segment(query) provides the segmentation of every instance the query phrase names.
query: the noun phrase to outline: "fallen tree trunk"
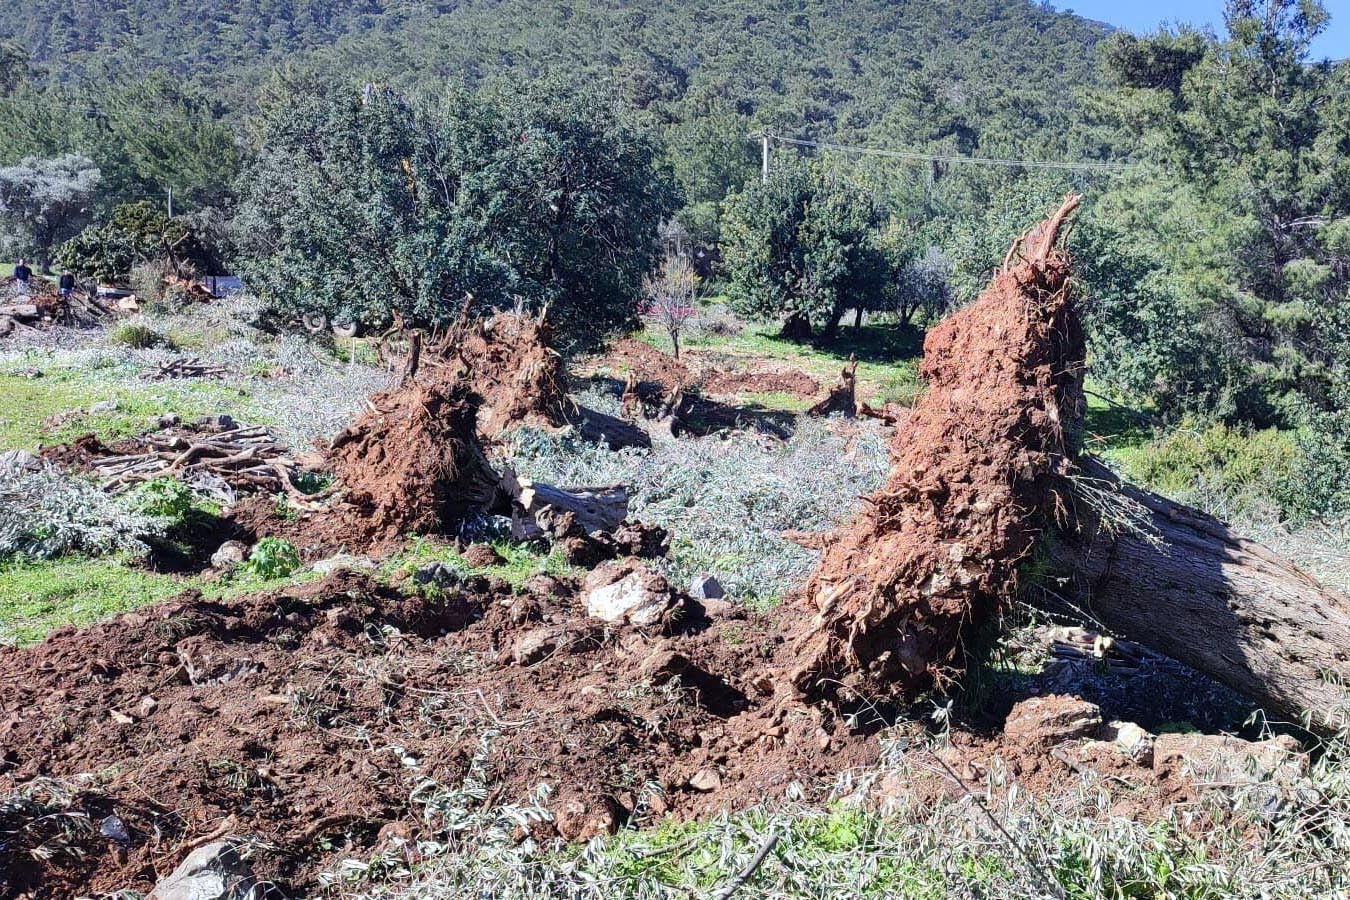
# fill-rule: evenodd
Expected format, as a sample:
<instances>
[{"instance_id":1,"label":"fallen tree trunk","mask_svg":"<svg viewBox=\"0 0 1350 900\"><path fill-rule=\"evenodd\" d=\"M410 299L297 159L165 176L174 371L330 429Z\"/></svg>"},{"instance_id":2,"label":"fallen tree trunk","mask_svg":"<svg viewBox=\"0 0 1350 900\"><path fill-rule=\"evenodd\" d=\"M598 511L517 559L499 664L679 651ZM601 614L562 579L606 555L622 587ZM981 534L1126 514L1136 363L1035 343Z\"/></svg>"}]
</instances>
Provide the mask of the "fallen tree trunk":
<instances>
[{"instance_id":1,"label":"fallen tree trunk","mask_svg":"<svg viewBox=\"0 0 1350 900\"><path fill-rule=\"evenodd\" d=\"M1350 722L1350 597L1328 588L1264 546L1237 536L1219 520L1138 488L1121 483L1096 460L1082 460L1085 475L1105 490L1086 503L1076 490L1077 528L1060 534L1052 548L1054 568L1068 576L1074 602L1108 628L1185 663L1260 703L1268 711L1326 734Z\"/></svg>"},{"instance_id":2,"label":"fallen tree trunk","mask_svg":"<svg viewBox=\"0 0 1350 900\"><path fill-rule=\"evenodd\" d=\"M557 519L561 516L570 514L585 534L609 533L617 530L628 516L629 498L626 487L616 486L567 490L516 475L508 470L501 479L501 489L512 501L513 537L519 540L532 540L552 533Z\"/></svg>"}]
</instances>

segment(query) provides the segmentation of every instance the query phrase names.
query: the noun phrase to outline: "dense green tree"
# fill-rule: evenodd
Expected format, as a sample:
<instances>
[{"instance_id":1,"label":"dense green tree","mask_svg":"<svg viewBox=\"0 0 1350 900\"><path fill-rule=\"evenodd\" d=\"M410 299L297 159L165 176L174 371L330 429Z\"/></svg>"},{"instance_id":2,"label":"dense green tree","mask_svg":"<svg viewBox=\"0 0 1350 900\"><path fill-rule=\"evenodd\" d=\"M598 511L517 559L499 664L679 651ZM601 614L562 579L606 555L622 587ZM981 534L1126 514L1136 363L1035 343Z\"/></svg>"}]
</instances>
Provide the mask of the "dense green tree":
<instances>
[{"instance_id":1,"label":"dense green tree","mask_svg":"<svg viewBox=\"0 0 1350 900\"><path fill-rule=\"evenodd\" d=\"M53 252L58 245L81 229L93 213L95 196L100 180L99 169L86 157L71 154L50 159L26 158L15 165L0 169L0 216L5 228L5 239L12 252L35 255L44 271L49 271Z\"/></svg>"},{"instance_id":2,"label":"dense green tree","mask_svg":"<svg viewBox=\"0 0 1350 900\"><path fill-rule=\"evenodd\" d=\"M822 166L790 166L773 173L765 184L755 184L728 200L721 229L724 264L729 278L728 297L734 310L752 318L783 321L785 335L805 336L818 329L826 340L833 337L846 308L880 308L893 284L890 261L880 245L881 212L875 204Z\"/></svg>"},{"instance_id":3,"label":"dense green tree","mask_svg":"<svg viewBox=\"0 0 1350 900\"><path fill-rule=\"evenodd\" d=\"M1326 22L1326 12L1314 0L1235 0L1227 6L1228 37L1218 42L1192 34L1165 35L1146 41L1123 37L1115 40L1106 56L1122 87L1108 102L1146 168L1121 182L1101 204L1101 213L1168 277L1179 319L1217 354L1231 378L1188 382L1185 390L1197 392L1190 401L1256 423L1293 422L1303 402L1329 403L1328 364L1333 354L1314 326L1320 307L1344 296L1345 274L1327 265L1321 225L1350 213L1350 84L1343 66L1309 62L1309 46ZM1161 367L1154 375L1159 382L1175 381L1174 374ZM1142 351L1161 363L1170 356ZM1156 332L1144 339L1171 339Z\"/></svg>"},{"instance_id":4,"label":"dense green tree","mask_svg":"<svg viewBox=\"0 0 1350 900\"><path fill-rule=\"evenodd\" d=\"M284 90L263 116L259 156L246 176L237 227L240 274L276 308L290 314L323 313L337 320L383 323L396 315L413 324L437 325L455 318L468 294L484 305L548 307L565 334L575 339L597 336L636 317L642 281L660 259L656 228L677 206L672 178L657 166L655 148L624 125L598 96L549 84L531 89L480 94L452 90L434 107L415 106L390 90Z\"/></svg>"},{"instance_id":5,"label":"dense green tree","mask_svg":"<svg viewBox=\"0 0 1350 900\"><path fill-rule=\"evenodd\" d=\"M151 262L162 262L183 275L218 273L222 267L218 252L208 232L192 220L184 217L170 217L154 203L142 202L117 206L106 221L88 227L62 245L57 253L57 260L62 268L81 275L107 281L125 278L136 266Z\"/></svg>"}]
</instances>

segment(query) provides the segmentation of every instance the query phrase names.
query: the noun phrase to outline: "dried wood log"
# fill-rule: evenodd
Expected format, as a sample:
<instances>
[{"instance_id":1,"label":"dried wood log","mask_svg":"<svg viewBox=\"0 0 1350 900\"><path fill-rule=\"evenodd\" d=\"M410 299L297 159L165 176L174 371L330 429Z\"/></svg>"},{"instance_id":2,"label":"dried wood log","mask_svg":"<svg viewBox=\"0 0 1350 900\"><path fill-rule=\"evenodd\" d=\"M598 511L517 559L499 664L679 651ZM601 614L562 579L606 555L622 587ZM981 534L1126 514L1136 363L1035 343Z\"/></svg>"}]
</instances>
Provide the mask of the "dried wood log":
<instances>
[{"instance_id":1,"label":"dried wood log","mask_svg":"<svg viewBox=\"0 0 1350 900\"><path fill-rule=\"evenodd\" d=\"M199 358L193 358L178 358L166 363L161 363L154 371L143 373L142 378L153 381L161 381L171 379L196 378L223 378L229 373L222 367L203 363Z\"/></svg>"},{"instance_id":2,"label":"dried wood log","mask_svg":"<svg viewBox=\"0 0 1350 900\"><path fill-rule=\"evenodd\" d=\"M526 478L507 469L501 480L501 487L512 502L513 536L520 540L533 540L548 534L556 517L563 514L571 514L579 527L588 534L610 533L618 529L628 516L629 498L627 487L618 486L564 489Z\"/></svg>"},{"instance_id":3,"label":"dried wood log","mask_svg":"<svg viewBox=\"0 0 1350 900\"><path fill-rule=\"evenodd\" d=\"M10 304L0 304L0 316L23 320L29 320L38 318L40 314L38 306L32 303L12 303Z\"/></svg>"},{"instance_id":4,"label":"dried wood log","mask_svg":"<svg viewBox=\"0 0 1350 900\"><path fill-rule=\"evenodd\" d=\"M1266 547L1236 535L1224 523L1152 493L1121 483L1100 462L1083 460L1085 474L1098 484L1111 486L1111 493L1093 492L1093 502L1078 502L1077 527L1060 535L1051 554L1057 570L1068 576L1072 599L1112 630L1172 657L1254 699L1271 712L1297 722L1308 714L1313 731L1330 732L1350 721L1350 597L1326 587Z\"/></svg>"},{"instance_id":5,"label":"dried wood log","mask_svg":"<svg viewBox=\"0 0 1350 900\"><path fill-rule=\"evenodd\" d=\"M651 437L646 431L631 422L584 407L578 406L570 417L570 424L583 439L593 443L604 444L615 450L631 447L651 448Z\"/></svg>"}]
</instances>

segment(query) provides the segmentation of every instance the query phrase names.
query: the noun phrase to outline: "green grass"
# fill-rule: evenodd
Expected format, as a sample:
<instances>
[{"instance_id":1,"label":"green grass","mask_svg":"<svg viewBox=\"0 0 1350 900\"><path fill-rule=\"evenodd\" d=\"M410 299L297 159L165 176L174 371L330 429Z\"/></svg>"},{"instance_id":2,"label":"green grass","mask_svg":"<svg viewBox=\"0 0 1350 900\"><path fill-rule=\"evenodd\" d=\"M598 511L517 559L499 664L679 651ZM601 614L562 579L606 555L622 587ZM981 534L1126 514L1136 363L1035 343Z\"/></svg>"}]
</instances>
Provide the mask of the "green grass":
<instances>
[{"instance_id":1,"label":"green grass","mask_svg":"<svg viewBox=\"0 0 1350 900\"><path fill-rule=\"evenodd\" d=\"M834 385L852 353L858 358L859 399L878 404L892 400L909 405L922 387L917 370L922 351L922 333L916 329L882 325L865 325L860 331L845 325L834 343L829 345L800 344L779 338L775 326L748 327L736 336L703 336L685 339L684 348L731 360L776 361L798 369L820 381L823 387ZM640 339L667 353L672 350L669 338L658 330L650 329L637 335Z\"/></svg>"},{"instance_id":2,"label":"green grass","mask_svg":"<svg viewBox=\"0 0 1350 900\"><path fill-rule=\"evenodd\" d=\"M105 442L127 437L152 429L155 417L173 412L186 420L222 413L238 415L248 396L247 392L219 382L189 380L157 383L139 383L114 377L99 377L84 371L45 368L38 362L34 365L46 373L40 378L29 378L13 374L0 374L0 395L6 399L0 411L0 452L62 443L91 432ZM54 415L73 411L79 414L43 433L43 422ZM94 404L111 400L117 401L117 410L93 415L88 412ZM247 417L250 423L268 424L255 416ZM28 368L26 364L13 366L13 370Z\"/></svg>"},{"instance_id":3,"label":"green grass","mask_svg":"<svg viewBox=\"0 0 1350 900\"><path fill-rule=\"evenodd\" d=\"M105 557L96 559L66 557L49 561L16 561L0 564L0 642L28 645L41 641L53 630L67 626L84 626L172 597L193 584L189 580L150 572L134 567L126 557Z\"/></svg>"},{"instance_id":4,"label":"green grass","mask_svg":"<svg viewBox=\"0 0 1350 900\"><path fill-rule=\"evenodd\" d=\"M499 565L477 568L470 566L452 546L429 538L417 538L407 549L385 561L379 573L388 578L400 573L410 575L417 570L434 563L444 563L470 574L498 577L517 587L537 574L565 576L578 574L579 570L567 564L558 551L542 554L529 548L503 541L492 542L492 546L505 561Z\"/></svg>"}]
</instances>

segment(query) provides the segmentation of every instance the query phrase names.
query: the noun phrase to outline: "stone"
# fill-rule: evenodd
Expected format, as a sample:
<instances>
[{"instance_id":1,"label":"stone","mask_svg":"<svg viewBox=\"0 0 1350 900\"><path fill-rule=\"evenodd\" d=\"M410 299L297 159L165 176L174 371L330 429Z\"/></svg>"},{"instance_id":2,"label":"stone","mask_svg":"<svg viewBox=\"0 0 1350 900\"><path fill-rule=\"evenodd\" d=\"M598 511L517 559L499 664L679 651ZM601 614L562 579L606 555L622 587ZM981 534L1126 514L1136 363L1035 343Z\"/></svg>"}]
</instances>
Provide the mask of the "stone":
<instances>
[{"instance_id":1,"label":"stone","mask_svg":"<svg viewBox=\"0 0 1350 900\"><path fill-rule=\"evenodd\" d=\"M208 416L197 420L195 424L200 428L218 431L229 431L238 428L238 423L229 414L222 414L218 415Z\"/></svg>"},{"instance_id":2,"label":"stone","mask_svg":"<svg viewBox=\"0 0 1350 900\"><path fill-rule=\"evenodd\" d=\"M315 563L312 567L313 571L322 575L328 575L338 571L346 570L351 571L373 571L378 565L368 557L340 553Z\"/></svg>"},{"instance_id":3,"label":"stone","mask_svg":"<svg viewBox=\"0 0 1350 900\"><path fill-rule=\"evenodd\" d=\"M105 415L115 413L118 409L119 405L116 399L97 402L89 408L89 415Z\"/></svg>"},{"instance_id":4,"label":"stone","mask_svg":"<svg viewBox=\"0 0 1350 900\"><path fill-rule=\"evenodd\" d=\"M155 698L149 695L144 695L138 703L138 710L142 716L148 716L157 708L158 704Z\"/></svg>"},{"instance_id":5,"label":"stone","mask_svg":"<svg viewBox=\"0 0 1350 900\"><path fill-rule=\"evenodd\" d=\"M704 768L695 773L688 781L689 787L699 792L708 793L719 789L722 784L722 778L716 769Z\"/></svg>"},{"instance_id":6,"label":"stone","mask_svg":"<svg viewBox=\"0 0 1350 900\"><path fill-rule=\"evenodd\" d=\"M609 623L626 623L640 627L659 626L676 605L676 599L665 579L642 566L631 562L604 565L594 570L586 579L583 602L588 614L593 617Z\"/></svg>"},{"instance_id":7,"label":"stone","mask_svg":"<svg viewBox=\"0 0 1350 900\"><path fill-rule=\"evenodd\" d=\"M13 450L0 454L0 472L16 474L41 468L41 460L31 452L24 450Z\"/></svg>"},{"instance_id":8,"label":"stone","mask_svg":"<svg viewBox=\"0 0 1350 900\"><path fill-rule=\"evenodd\" d=\"M639 666L639 673L645 678L656 684L662 684L677 676L689 667L689 660L681 654L670 649L658 648L645 658Z\"/></svg>"},{"instance_id":9,"label":"stone","mask_svg":"<svg viewBox=\"0 0 1350 900\"><path fill-rule=\"evenodd\" d=\"M211 555L210 562L212 567L218 569L226 569L243 563L248 555L249 549L247 545L239 541L230 540L224 543Z\"/></svg>"},{"instance_id":10,"label":"stone","mask_svg":"<svg viewBox=\"0 0 1350 900\"><path fill-rule=\"evenodd\" d=\"M147 900L243 900L253 894L256 884L252 871L240 854L236 843L224 840L207 844L192 851L172 873L155 885Z\"/></svg>"},{"instance_id":11,"label":"stone","mask_svg":"<svg viewBox=\"0 0 1350 900\"><path fill-rule=\"evenodd\" d=\"M420 585L446 589L459 585L463 580L463 575L455 568L447 564L438 562L419 568L413 575L414 582Z\"/></svg>"},{"instance_id":12,"label":"stone","mask_svg":"<svg viewBox=\"0 0 1350 900\"><path fill-rule=\"evenodd\" d=\"M1152 767L1155 741L1155 736L1135 723L1124 721L1111 721L1101 727L1096 736L1098 740L1112 745L1122 753L1141 765Z\"/></svg>"},{"instance_id":13,"label":"stone","mask_svg":"<svg viewBox=\"0 0 1350 900\"><path fill-rule=\"evenodd\" d=\"M1284 784L1292 783L1306 776L1309 768L1309 757L1296 740L1284 734L1261 742L1250 742L1233 736L1190 733L1168 733L1159 735L1154 742L1153 769L1159 775L1175 774L1201 786L1211 784L1218 786L1251 785L1269 781Z\"/></svg>"},{"instance_id":14,"label":"stone","mask_svg":"<svg viewBox=\"0 0 1350 900\"><path fill-rule=\"evenodd\" d=\"M1005 736L1012 742L1028 748L1048 749L1071 740L1092 737L1102 725L1101 711L1097 705L1078 698L1062 695L1051 695L1025 700L1015 705L1005 721Z\"/></svg>"},{"instance_id":15,"label":"stone","mask_svg":"<svg viewBox=\"0 0 1350 900\"><path fill-rule=\"evenodd\" d=\"M558 627L543 627L533 629L523 634L515 641L511 652L513 661L518 665L526 666L541 661L555 652L566 637L566 630Z\"/></svg>"},{"instance_id":16,"label":"stone","mask_svg":"<svg viewBox=\"0 0 1350 900\"><path fill-rule=\"evenodd\" d=\"M588 841L599 836L616 834L628 814L615 799L607 795L584 799L575 795L562 797L553 810L555 825L560 836L569 841Z\"/></svg>"},{"instance_id":17,"label":"stone","mask_svg":"<svg viewBox=\"0 0 1350 900\"><path fill-rule=\"evenodd\" d=\"M723 600L726 595L721 583L713 576L709 574L701 574L692 579L688 592L692 598L703 601L710 600Z\"/></svg>"},{"instance_id":18,"label":"stone","mask_svg":"<svg viewBox=\"0 0 1350 900\"><path fill-rule=\"evenodd\" d=\"M176 414L170 413L156 416L155 423L160 430L177 426L181 423L181 418Z\"/></svg>"}]
</instances>

